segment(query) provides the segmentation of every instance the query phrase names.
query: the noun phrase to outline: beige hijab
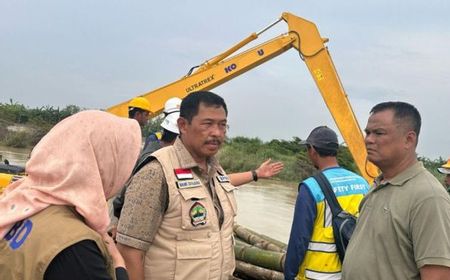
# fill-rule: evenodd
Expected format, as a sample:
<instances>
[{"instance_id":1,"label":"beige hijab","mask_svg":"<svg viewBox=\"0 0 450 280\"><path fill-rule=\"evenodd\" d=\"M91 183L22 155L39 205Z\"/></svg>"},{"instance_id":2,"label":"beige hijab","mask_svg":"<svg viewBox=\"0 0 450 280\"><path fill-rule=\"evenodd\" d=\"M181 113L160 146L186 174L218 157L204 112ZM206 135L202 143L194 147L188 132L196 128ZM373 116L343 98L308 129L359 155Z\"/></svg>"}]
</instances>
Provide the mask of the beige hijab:
<instances>
[{"instance_id":1,"label":"beige hijab","mask_svg":"<svg viewBox=\"0 0 450 280\"><path fill-rule=\"evenodd\" d=\"M65 119L51 129L34 148L26 165L26 177L9 185L0 198L0 237L4 237L13 224L35 214L51 205L64 205L75 206L76 211L85 218L86 224L101 234L106 230L109 223L107 199L113 196L124 184L130 175L139 153L141 144L141 133L139 125L135 120L120 118L108 113L100 111L83 111Z\"/></svg>"}]
</instances>

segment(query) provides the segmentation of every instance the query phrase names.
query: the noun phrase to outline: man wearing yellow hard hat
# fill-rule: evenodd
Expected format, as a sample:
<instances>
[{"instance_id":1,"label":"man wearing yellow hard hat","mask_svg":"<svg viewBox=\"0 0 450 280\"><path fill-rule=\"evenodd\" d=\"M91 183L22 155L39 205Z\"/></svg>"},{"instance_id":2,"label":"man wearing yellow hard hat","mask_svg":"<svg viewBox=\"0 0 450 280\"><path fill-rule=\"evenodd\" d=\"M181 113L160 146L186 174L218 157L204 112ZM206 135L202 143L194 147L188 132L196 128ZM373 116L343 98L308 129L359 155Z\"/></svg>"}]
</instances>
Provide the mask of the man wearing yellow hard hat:
<instances>
[{"instance_id":1,"label":"man wearing yellow hard hat","mask_svg":"<svg viewBox=\"0 0 450 280\"><path fill-rule=\"evenodd\" d=\"M150 103L146 98L142 97L136 97L131 100L128 105L128 112L129 118L134 119L138 122L141 127L145 126L147 124L150 112L151 112Z\"/></svg>"},{"instance_id":2,"label":"man wearing yellow hard hat","mask_svg":"<svg viewBox=\"0 0 450 280\"><path fill-rule=\"evenodd\" d=\"M444 183L447 190L450 194L450 159L449 157L448 161L439 168L438 167L438 172L447 176L445 178L444 180Z\"/></svg>"}]
</instances>

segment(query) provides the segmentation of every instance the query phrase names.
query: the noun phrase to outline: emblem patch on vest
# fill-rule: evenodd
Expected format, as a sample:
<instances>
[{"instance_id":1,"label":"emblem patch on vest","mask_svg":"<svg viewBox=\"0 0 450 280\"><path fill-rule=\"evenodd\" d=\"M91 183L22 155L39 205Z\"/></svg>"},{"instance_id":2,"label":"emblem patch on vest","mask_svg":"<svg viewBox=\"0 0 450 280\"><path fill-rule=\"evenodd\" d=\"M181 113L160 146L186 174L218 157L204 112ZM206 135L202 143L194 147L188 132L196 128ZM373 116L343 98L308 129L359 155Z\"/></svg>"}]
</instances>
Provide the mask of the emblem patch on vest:
<instances>
[{"instance_id":1,"label":"emblem patch on vest","mask_svg":"<svg viewBox=\"0 0 450 280\"><path fill-rule=\"evenodd\" d=\"M191 169L187 169L179 168L178 169L174 169L174 173L175 173L177 179L180 180L189 179L193 179L193 175Z\"/></svg>"},{"instance_id":2,"label":"emblem patch on vest","mask_svg":"<svg viewBox=\"0 0 450 280\"><path fill-rule=\"evenodd\" d=\"M192 179L194 180L189 180L177 181L176 183L178 188L180 189L193 188L200 187L202 184L200 180L201 179Z\"/></svg>"},{"instance_id":3,"label":"emblem patch on vest","mask_svg":"<svg viewBox=\"0 0 450 280\"><path fill-rule=\"evenodd\" d=\"M195 202L190 209L190 214L191 222L194 227L200 225L205 225L206 223L207 210L206 209L200 202Z\"/></svg>"},{"instance_id":4,"label":"emblem patch on vest","mask_svg":"<svg viewBox=\"0 0 450 280\"><path fill-rule=\"evenodd\" d=\"M218 174L217 179L220 183L223 183L230 182L230 180L228 176L224 175L219 175Z\"/></svg>"}]
</instances>

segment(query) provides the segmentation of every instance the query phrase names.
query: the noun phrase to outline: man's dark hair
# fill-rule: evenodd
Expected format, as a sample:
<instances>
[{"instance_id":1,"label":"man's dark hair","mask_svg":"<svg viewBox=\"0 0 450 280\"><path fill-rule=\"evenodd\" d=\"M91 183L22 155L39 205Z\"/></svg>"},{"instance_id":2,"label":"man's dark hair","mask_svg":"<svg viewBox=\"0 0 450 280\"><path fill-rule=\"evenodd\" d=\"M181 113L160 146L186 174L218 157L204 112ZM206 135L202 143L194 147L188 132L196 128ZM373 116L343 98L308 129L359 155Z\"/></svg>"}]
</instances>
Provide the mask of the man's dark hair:
<instances>
[{"instance_id":1,"label":"man's dark hair","mask_svg":"<svg viewBox=\"0 0 450 280\"><path fill-rule=\"evenodd\" d=\"M169 143L175 140L178 135L178 134L165 129L164 128L162 133L161 140L162 141Z\"/></svg>"},{"instance_id":2,"label":"man's dark hair","mask_svg":"<svg viewBox=\"0 0 450 280\"><path fill-rule=\"evenodd\" d=\"M389 101L391 102L386 102L380 103L376 105L371 109L370 114L374 114L380 112L388 110L392 110L394 113L394 119L400 120L408 122L412 129L416 134L418 139L421 127L421 117L419 111L412 105L408 103L404 102L395 102Z\"/></svg>"},{"instance_id":3,"label":"man's dark hair","mask_svg":"<svg viewBox=\"0 0 450 280\"><path fill-rule=\"evenodd\" d=\"M337 155L338 149L329 149L319 148L315 146L313 146L315 151L319 154L320 157L326 157L331 156L336 157ZM311 145L308 145L307 147L308 149L311 148Z\"/></svg>"},{"instance_id":4,"label":"man's dark hair","mask_svg":"<svg viewBox=\"0 0 450 280\"><path fill-rule=\"evenodd\" d=\"M218 108L223 107L225 111L226 115L228 114L227 107L223 98L216 94L208 91L198 91L190 94L183 99L180 108L180 117L185 118L190 124L193 118L193 117L197 115L198 113L200 103L207 107L214 107Z\"/></svg>"},{"instance_id":5,"label":"man's dark hair","mask_svg":"<svg viewBox=\"0 0 450 280\"><path fill-rule=\"evenodd\" d=\"M129 107L128 113L128 117L131 119L135 117L135 115L139 112L146 112L148 111L139 108L133 107Z\"/></svg>"}]
</instances>

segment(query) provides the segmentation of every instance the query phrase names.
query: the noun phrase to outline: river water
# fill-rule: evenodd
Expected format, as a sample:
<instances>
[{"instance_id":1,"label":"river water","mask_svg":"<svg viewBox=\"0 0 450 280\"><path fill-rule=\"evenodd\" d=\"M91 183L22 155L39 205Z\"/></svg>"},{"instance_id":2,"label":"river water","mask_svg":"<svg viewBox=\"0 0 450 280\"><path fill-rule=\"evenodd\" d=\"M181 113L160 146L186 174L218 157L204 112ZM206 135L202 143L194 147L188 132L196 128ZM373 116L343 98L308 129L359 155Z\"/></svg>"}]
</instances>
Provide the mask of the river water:
<instances>
[{"instance_id":1,"label":"river water","mask_svg":"<svg viewBox=\"0 0 450 280\"><path fill-rule=\"evenodd\" d=\"M287 243L289 236L297 190L296 186L287 186L275 181L266 181L262 180L256 184L248 184L240 187L236 192L236 197L238 205L238 209L237 222L242 225L255 231L266 235L283 242ZM0 146L0 154L3 158L2 161L7 158L10 164L24 166L30 152L30 149L19 149L8 147Z\"/></svg>"},{"instance_id":2,"label":"river water","mask_svg":"<svg viewBox=\"0 0 450 280\"><path fill-rule=\"evenodd\" d=\"M19 165L24 166L29 155L30 151L29 149L17 148L8 147L4 146L0 146L0 161L3 163L4 160L7 159L11 165Z\"/></svg>"},{"instance_id":3,"label":"river water","mask_svg":"<svg viewBox=\"0 0 450 280\"><path fill-rule=\"evenodd\" d=\"M293 186L287 186L271 181L268 183L262 182L262 184L254 185L250 184L240 187L236 194L238 209L237 222L242 225L247 227L255 231L266 235L283 242L287 243L289 236L293 215L294 208L297 192L297 187Z\"/></svg>"}]
</instances>

